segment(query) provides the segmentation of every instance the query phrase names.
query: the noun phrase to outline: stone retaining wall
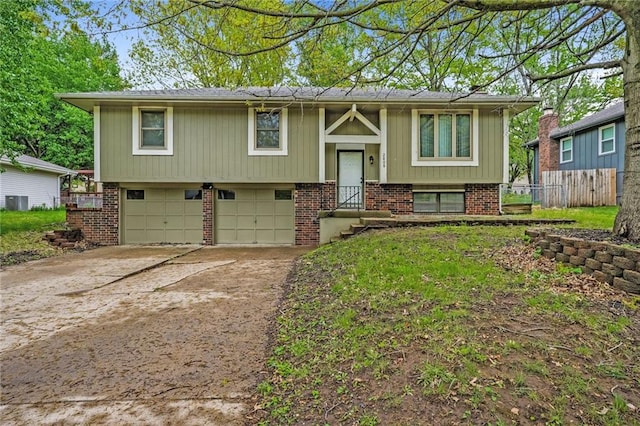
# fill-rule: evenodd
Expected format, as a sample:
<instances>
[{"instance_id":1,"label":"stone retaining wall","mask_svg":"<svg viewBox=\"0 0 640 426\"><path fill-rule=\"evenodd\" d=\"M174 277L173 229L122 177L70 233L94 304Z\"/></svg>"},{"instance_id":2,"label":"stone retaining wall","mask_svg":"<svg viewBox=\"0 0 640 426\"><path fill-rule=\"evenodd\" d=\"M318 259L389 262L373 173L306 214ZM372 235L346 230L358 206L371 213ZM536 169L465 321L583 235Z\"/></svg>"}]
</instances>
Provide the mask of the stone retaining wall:
<instances>
[{"instance_id":1,"label":"stone retaining wall","mask_svg":"<svg viewBox=\"0 0 640 426\"><path fill-rule=\"evenodd\" d=\"M543 230L526 230L525 234L531 238L533 243L541 249L541 254L550 259L580 267L583 272L591 275L598 280L612 285L617 288L631 293L640 294L640 249L626 247L599 241L592 241L553 234Z\"/></svg>"}]
</instances>

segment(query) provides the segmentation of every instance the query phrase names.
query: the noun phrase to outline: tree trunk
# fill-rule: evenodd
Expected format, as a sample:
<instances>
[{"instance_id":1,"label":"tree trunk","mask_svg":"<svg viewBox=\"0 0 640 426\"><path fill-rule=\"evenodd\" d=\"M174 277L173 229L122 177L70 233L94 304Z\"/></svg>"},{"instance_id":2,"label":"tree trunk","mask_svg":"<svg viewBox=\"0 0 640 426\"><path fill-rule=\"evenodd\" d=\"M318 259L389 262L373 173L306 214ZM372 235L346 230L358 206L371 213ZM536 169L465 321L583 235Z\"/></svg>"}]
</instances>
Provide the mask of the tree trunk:
<instances>
[{"instance_id":1,"label":"tree trunk","mask_svg":"<svg viewBox=\"0 0 640 426\"><path fill-rule=\"evenodd\" d=\"M614 233L634 241L640 241L640 5L636 3L628 3L623 13L619 13L625 21L627 34L626 54L623 61L624 81L625 122L626 129L625 138L626 143L624 171L624 187L620 208L614 224Z\"/></svg>"}]
</instances>

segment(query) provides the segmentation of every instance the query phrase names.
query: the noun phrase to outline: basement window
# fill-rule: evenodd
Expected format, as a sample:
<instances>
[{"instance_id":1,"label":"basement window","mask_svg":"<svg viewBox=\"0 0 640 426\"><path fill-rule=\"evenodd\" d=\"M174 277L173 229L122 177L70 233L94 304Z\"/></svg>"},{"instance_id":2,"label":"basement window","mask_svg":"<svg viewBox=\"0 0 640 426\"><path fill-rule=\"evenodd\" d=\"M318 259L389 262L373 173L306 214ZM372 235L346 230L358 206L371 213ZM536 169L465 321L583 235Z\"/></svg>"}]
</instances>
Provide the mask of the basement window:
<instances>
[{"instance_id":1,"label":"basement window","mask_svg":"<svg viewBox=\"0 0 640 426\"><path fill-rule=\"evenodd\" d=\"M413 209L414 213L465 213L464 196L464 192L458 192L448 193L444 192L414 192L414 198Z\"/></svg>"}]
</instances>

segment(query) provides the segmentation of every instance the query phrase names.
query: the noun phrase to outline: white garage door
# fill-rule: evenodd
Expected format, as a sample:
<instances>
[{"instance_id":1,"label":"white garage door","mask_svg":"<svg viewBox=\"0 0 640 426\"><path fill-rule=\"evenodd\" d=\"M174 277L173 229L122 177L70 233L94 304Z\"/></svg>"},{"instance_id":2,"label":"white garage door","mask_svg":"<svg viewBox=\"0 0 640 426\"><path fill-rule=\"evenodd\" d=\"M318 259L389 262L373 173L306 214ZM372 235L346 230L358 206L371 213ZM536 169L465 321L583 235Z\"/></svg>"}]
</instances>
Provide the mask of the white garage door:
<instances>
[{"instance_id":1,"label":"white garage door","mask_svg":"<svg viewBox=\"0 0 640 426\"><path fill-rule=\"evenodd\" d=\"M145 189L126 189L124 194L123 239L125 244L158 243L202 243L203 238L202 223L202 191L196 188L192 189Z\"/></svg>"},{"instance_id":2,"label":"white garage door","mask_svg":"<svg viewBox=\"0 0 640 426\"><path fill-rule=\"evenodd\" d=\"M214 226L216 230L215 243L273 244L294 244L294 212L293 189L217 189L216 194L216 201Z\"/></svg>"}]
</instances>

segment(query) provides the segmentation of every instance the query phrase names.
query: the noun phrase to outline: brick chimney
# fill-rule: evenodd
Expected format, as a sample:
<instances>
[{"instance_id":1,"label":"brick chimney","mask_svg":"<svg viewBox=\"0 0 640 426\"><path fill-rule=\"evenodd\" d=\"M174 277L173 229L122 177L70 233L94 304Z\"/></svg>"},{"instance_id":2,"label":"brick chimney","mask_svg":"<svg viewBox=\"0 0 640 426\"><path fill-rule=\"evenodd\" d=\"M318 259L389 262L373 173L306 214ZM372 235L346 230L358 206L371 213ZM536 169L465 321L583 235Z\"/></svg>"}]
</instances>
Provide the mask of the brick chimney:
<instances>
[{"instance_id":1,"label":"brick chimney","mask_svg":"<svg viewBox=\"0 0 640 426\"><path fill-rule=\"evenodd\" d=\"M554 129L558 127L559 121L558 114L554 113L551 107L545 107L543 110L543 114L540 118L538 128L539 152L539 172L558 170L559 168L559 144L557 141L550 139L550 134Z\"/></svg>"}]
</instances>

